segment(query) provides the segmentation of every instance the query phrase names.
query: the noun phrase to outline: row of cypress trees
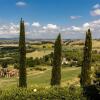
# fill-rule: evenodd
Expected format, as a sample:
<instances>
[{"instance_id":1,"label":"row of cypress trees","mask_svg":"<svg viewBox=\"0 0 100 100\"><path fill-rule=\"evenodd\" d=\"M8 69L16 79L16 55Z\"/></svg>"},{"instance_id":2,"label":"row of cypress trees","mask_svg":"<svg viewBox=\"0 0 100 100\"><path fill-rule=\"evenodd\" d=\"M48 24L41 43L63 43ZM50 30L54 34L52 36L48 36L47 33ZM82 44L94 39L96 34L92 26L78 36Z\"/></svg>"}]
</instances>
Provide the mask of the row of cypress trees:
<instances>
[{"instance_id":1,"label":"row of cypress trees","mask_svg":"<svg viewBox=\"0 0 100 100\"><path fill-rule=\"evenodd\" d=\"M84 54L83 65L81 69L81 85L83 86L90 85L91 83L90 73L91 69L91 60L92 44L92 38L90 28L86 34L85 45L84 50ZM27 87L27 83L26 70L26 65L25 67L26 59L26 50L25 35L25 29L24 22L21 17L20 26L20 30L19 45L19 54L20 52L19 61L19 87ZM55 42L54 48L53 63L51 78L51 86L58 85L62 84L61 83L61 69L62 53L62 46L61 35L59 34Z\"/></svg>"},{"instance_id":2,"label":"row of cypress trees","mask_svg":"<svg viewBox=\"0 0 100 100\"><path fill-rule=\"evenodd\" d=\"M24 22L21 17L20 25L20 29L19 44L19 87L27 87L27 79L26 75L27 77L26 72L26 65L25 67L26 61L26 50L25 35L25 29ZM51 85L59 85L61 81L61 60L62 50L61 39L61 35L59 34L56 41L55 42L54 55L53 60L54 58L53 62L52 75L51 81Z\"/></svg>"},{"instance_id":3,"label":"row of cypress trees","mask_svg":"<svg viewBox=\"0 0 100 100\"><path fill-rule=\"evenodd\" d=\"M90 86L91 84L91 61L92 55L91 57L92 53L92 37L90 29L88 29L87 33L86 31L85 45L83 51L83 60L81 69L81 73L80 82L82 87ZM55 40L54 52L53 65L52 72L51 85L60 85L61 81L61 63L62 53L61 55L62 51L61 36L60 34L59 34L56 41Z\"/></svg>"}]
</instances>

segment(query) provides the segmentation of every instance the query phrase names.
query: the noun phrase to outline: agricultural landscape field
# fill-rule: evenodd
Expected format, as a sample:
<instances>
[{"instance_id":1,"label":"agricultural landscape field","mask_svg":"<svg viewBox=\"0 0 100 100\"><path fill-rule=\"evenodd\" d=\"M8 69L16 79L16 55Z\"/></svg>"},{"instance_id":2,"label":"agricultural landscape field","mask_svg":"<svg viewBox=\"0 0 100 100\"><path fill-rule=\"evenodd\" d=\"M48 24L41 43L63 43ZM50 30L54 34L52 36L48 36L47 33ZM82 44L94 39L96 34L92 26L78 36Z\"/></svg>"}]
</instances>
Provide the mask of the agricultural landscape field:
<instances>
[{"instance_id":1,"label":"agricultural landscape field","mask_svg":"<svg viewBox=\"0 0 100 100\"><path fill-rule=\"evenodd\" d=\"M80 66L76 64L75 63L73 59L76 58L76 60L79 60L79 63L81 58L80 57L82 54L83 50L84 40L71 40L69 41L63 41L63 58L65 57L66 59L65 64L62 64L62 86L67 86L69 84L79 84L79 77L78 77L80 73ZM33 66L27 66L27 73L28 85L29 87L37 85L42 86L50 86L51 71L52 67L49 62L48 60L47 63L40 63ZM32 57L34 59L38 58L42 58L44 57L52 52L53 52L53 47L54 43L50 41L45 42L43 43L37 42L37 43L33 41L33 43L28 42L27 47L27 48L31 48L31 51L28 51L27 56L26 54L27 58L28 59ZM14 50L16 50L16 54L17 52L18 43L11 44L6 44L6 42L8 42L10 43L10 41L6 41L5 43L1 43L0 48L1 46L1 54L2 52L2 48L4 50L5 48L4 54L2 54L3 57L4 58L0 58L2 62L3 61L7 61L8 65L8 69L10 70L14 70L15 62L15 58L11 54L14 54L16 57L15 53L15 52L13 52L12 48L14 48ZM0 87L1 89L5 89L9 88L16 87L17 84L18 86L18 76L13 76L9 78L7 77L1 77L0 80ZM97 51L99 54L100 46L100 41L98 40L93 40L93 51ZM66 55L65 54L68 52L73 53L69 56L68 54L68 58L64 56ZM77 49L78 53L76 51L76 55L75 52L73 50ZM96 60L96 64L93 63L93 65L99 64ZM99 61L98 55L97 57L98 61ZM12 49L8 49L7 49L7 47L10 48ZM67 65L66 62L69 62ZM13 63L11 62L13 59ZM79 56L79 57L76 56L80 55ZM31 60L30 64L32 62ZM70 61L73 60L72 62ZM0 70L2 67L1 65L1 67ZM17 47L15 48L13 47ZM10 85L9 83L10 81ZM96 53L95 54L96 56Z\"/></svg>"}]
</instances>

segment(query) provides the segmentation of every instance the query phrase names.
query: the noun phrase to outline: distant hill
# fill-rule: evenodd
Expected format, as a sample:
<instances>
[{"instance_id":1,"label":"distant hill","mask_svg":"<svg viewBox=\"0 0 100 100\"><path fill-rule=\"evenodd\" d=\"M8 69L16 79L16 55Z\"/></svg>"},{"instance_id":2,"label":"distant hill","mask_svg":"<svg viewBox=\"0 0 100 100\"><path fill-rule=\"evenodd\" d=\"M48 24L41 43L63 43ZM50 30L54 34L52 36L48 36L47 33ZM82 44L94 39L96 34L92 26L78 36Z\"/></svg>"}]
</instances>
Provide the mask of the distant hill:
<instances>
[{"instance_id":1,"label":"distant hill","mask_svg":"<svg viewBox=\"0 0 100 100\"><path fill-rule=\"evenodd\" d=\"M39 39L34 39L26 38L27 42L28 40L31 41L54 41L56 39L43 39L39 38L41 39L37 38ZM4 40L2 41L9 40L17 40L18 42L19 38L0 38L0 40ZM81 40L79 39L63 39L63 41L64 41L77 40Z\"/></svg>"}]
</instances>

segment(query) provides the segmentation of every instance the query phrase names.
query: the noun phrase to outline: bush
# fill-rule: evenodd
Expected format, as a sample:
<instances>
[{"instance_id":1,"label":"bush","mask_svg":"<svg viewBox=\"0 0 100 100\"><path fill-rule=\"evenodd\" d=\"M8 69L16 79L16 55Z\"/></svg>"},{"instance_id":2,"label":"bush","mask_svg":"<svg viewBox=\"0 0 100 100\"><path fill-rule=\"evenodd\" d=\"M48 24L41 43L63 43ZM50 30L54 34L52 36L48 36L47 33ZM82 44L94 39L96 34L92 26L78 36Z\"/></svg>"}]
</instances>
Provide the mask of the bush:
<instances>
[{"instance_id":1,"label":"bush","mask_svg":"<svg viewBox=\"0 0 100 100\"><path fill-rule=\"evenodd\" d=\"M29 67L34 67L35 66L34 61L32 57L28 58L26 60L26 65Z\"/></svg>"},{"instance_id":2,"label":"bush","mask_svg":"<svg viewBox=\"0 0 100 100\"><path fill-rule=\"evenodd\" d=\"M69 49L71 50L67 50L63 52L65 57L67 61L71 62L70 66L77 66L78 67L82 65L82 61L83 51L79 49ZM77 60L77 64L76 62Z\"/></svg>"},{"instance_id":3,"label":"bush","mask_svg":"<svg viewBox=\"0 0 100 100\"><path fill-rule=\"evenodd\" d=\"M29 89L23 88L25 89L19 88L11 89L7 90L3 90L0 95L0 100L81 100L79 99L83 100L87 100L81 95L81 90L78 88L74 87L74 92L73 89L66 87L50 87L52 88L46 87L47 88L41 87L35 87L33 88L27 88Z\"/></svg>"},{"instance_id":4,"label":"bush","mask_svg":"<svg viewBox=\"0 0 100 100\"><path fill-rule=\"evenodd\" d=\"M91 85L83 88L84 90L84 94L88 99L89 100L98 100L99 97L100 99L100 89L99 91L96 85Z\"/></svg>"},{"instance_id":5,"label":"bush","mask_svg":"<svg viewBox=\"0 0 100 100\"><path fill-rule=\"evenodd\" d=\"M35 67L37 65L52 65L53 54L52 53L47 55L46 55L41 58L36 57L36 58L33 59L32 57L26 59L26 63L27 67Z\"/></svg>"},{"instance_id":6,"label":"bush","mask_svg":"<svg viewBox=\"0 0 100 100\"><path fill-rule=\"evenodd\" d=\"M48 69L44 67L43 67L36 67L34 68L35 70L44 71Z\"/></svg>"},{"instance_id":7,"label":"bush","mask_svg":"<svg viewBox=\"0 0 100 100\"><path fill-rule=\"evenodd\" d=\"M41 59L39 59L38 57L34 59L34 64L36 65L40 65L41 63Z\"/></svg>"},{"instance_id":8,"label":"bush","mask_svg":"<svg viewBox=\"0 0 100 100\"><path fill-rule=\"evenodd\" d=\"M2 62L1 66L3 67L1 68L7 68L8 67L8 63L6 62Z\"/></svg>"},{"instance_id":9,"label":"bush","mask_svg":"<svg viewBox=\"0 0 100 100\"><path fill-rule=\"evenodd\" d=\"M14 69L19 69L19 64L15 63L14 65Z\"/></svg>"}]
</instances>

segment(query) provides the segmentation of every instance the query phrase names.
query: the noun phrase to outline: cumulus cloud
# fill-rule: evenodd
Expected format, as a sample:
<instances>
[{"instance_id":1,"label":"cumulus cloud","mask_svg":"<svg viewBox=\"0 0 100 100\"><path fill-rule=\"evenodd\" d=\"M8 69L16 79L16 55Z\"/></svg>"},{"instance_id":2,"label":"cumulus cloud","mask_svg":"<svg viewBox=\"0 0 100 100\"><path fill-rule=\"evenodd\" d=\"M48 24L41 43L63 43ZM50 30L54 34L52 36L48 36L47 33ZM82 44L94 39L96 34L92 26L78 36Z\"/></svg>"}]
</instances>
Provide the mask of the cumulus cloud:
<instances>
[{"instance_id":1,"label":"cumulus cloud","mask_svg":"<svg viewBox=\"0 0 100 100\"><path fill-rule=\"evenodd\" d=\"M95 9L100 8L100 4L98 3L94 5L93 8Z\"/></svg>"},{"instance_id":2,"label":"cumulus cloud","mask_svg":"<svg viewBox=\"0 0 100 100\"><path fill-rule=\"evenodd\" d=\"M83 24L83 27L88 28L89 27L89 23L87 22Z\"/></svg>"},{"instance_id":3,"label":"cumulus cloud","mask_svg":"<svg viewBox=\"0 0 100 100\"><path fill-rule=\"evenodd\" d=\"M26 2L20 1L18 2L16 2L16 6L26 6L28 4Z\"/></svg>"},{"instance_id":4,"label":"cumulus cloud","mask_svg":"<svg viewBox=\"0 0 100 100\"><path fill-rule=\"evenodd\" d=\"M71 37L73 37L75 36L71 34L76 34L76 36L82 36L82 34L84 34L88 29L89 28L90 28L95 38L96 36L96 38L100 37L100 33L99 35L100 31L100 19L96 20L90 22L86 22L79 26L75 26L63 27L61 29L61 33L64 34L62 33L67 34L65 33L72 35Z\"/></svg>"},{"instance_id":5,"label":"cumulus cloud","mask_svg":"<svg viewBox=\"0 0 100 100\"><path fill-rule=\"evenodd\" d=\"M25 22L25 26L30 26L30 23L29 22Z\"/></svg>"},{"instance_id":6,"label":"cumulus cloud","mask_svg":"<svg viewBox=\"0 0 100 100\"><path fill-rule=\"evenodd\" d=\"M72 30L75 31L80 31L81 30L80 27L72 26Z\"/></svg>"},{"instance_id":7,"label":"cumulus cloud","mask_svg":"<svg viewBox=\"0 0 100 100\"><path fill-rule=\"evenodd\" d=\"M35 27L40 27L41 26L39 22L33 22L32 26Z\"/></svg>"},{"instance_id":8,"label":"cumulus cloud","mask_svg":"<svg viewBox=\"0 0 100 100\"><path fill-rule=\"evenodd\" d=\"M17 37L19 32L19 25L18 24L10 23L9 24L1 25L0 26L0 32L1 38L6 38L13 37Z\"/></svg>"},{"instance_id":9,"label":"cumulus cloud","mask_svg":"<svg viewBox=\"0 0 100 100\"><path fill-rule=\"evenodd\" d=\"M82 29L83 32L87 30L89 27L91 29L94 34L98 35L99 32L100 34L100 19L99 19L97 20L96 20L89 22L84 23L81 29Z\"/></svg>"},{"instance_id":10,"label":"cumulus cloud","mask_svg":"<svg viewBox=\"0 0 100 100\"><path fill-rule=\"evenodd\" d=\"M20 25L12 22L10 23L4 24L0 24L0 33L1 37L5 38L14 37L18 37L19 36L20 26L19 28ZM30 33L30 29L29 26L30 28L30 23L26 22L25 23L25 28L26 34L29 34Z\"/></svg>"},{"instance_id":11,"label":"cumulus cloud","mask_svg":"<svg viewBox=\"0 0 100 100\"><path fill-rule=\"evenodd\" d=\"M47 30L46 29L50 30L54 29L52 30L58 29L58 26L53 24L48 24L47 26L43 26L43 29Z\"/></svg>"},{"instance_id":12,"label":"cumulus cloud","mask_svg":"<svg viewBox=\"0 0 100 100\"><path fill-rule=\"evenodd\" d=\"M96 20L93 21L89 22L88 21L90 29L92 30L93 36L95 38L100 38L100 19Z\"/></svg>"},{"instance_id":13,"label":"cumulus cloud","mask_svg":"<svg viewBox=\"0 0 100 100\"><path fill-rule=\"evenodd\" d=\"M73 20L81 18L83 16L70 16L70 19L74 19Z\"/></svg>"},{"instance_id":14,"label":"cumulus cloud","mask_svg":"<svg viewBox=\"0 0 100 100\"><path fill-rule=\"evenodd\" d=\"M100 8L93 10L89 13L93 16L100 16Z\"/></svg>"},{"instance_id":15,"label":"cumulus cloud","mask_svg":"<svg viewBox=\"0 0 100 100\"><path fill-rule=\"evenodd\" d=\"M79 26L71 25L73 26L62 26L54 24L40 25L39 22L33 22L33 26L32 24L31 26L29 22L25 22L26 32L26 37L31 38L55 38L59 32L60 33L61 33L63 38L81 38L79 37L84 38L82 37L86 35L84 34L87 30L89 28L91 29L93 34L95 34L95 37L98 37L96 36L100 37L100 35L97 33L100 33L100 19L97 20L95 20L90 22L86 22ZM19 32L19 24L11 23L6 24L0 25L0 36L3 37L3 36L10 37L14 37L20 35L18 34ZM36 24L37 23L39 24Z\"/></svg>"},{"instance_id":16,"label":"cumulus cloud","mask_svg":"<svg viewBox=\"0 0 100 100\"><path fill-rule=\"evenodd\" d=\"M94 16L100 16L100 4L98 3L94 5L92 10L90 12L91 15Z\"/></svg>"}]
</instances>

